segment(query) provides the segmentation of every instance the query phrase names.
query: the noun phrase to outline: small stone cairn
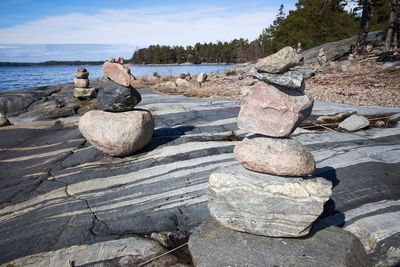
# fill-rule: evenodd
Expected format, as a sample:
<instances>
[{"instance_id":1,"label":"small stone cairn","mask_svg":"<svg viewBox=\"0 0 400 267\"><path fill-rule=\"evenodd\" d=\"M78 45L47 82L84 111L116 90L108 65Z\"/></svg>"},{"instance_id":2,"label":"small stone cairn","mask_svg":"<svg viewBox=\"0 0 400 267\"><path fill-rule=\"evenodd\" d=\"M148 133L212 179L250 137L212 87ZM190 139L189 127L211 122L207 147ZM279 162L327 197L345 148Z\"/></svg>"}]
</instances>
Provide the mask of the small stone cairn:
<instances>
[{"instance_id":1,"label":"small stone cairn","mask_svg":"<svg viewBox=\"0 0 400 267\"><path fill-rule=\"evenodd\" d=\"M79 129L83 136L97 149L111 156L122 157L130 155L145 147L150 141L155 128L153 116L150 111L134 108L141 100L141 94L130 85L134 78L131 74L130 69L123 65L125 59L121 58L115 59L113 58L103 64L103 74L107 79L100 82L100 89L97 98L97 110L87 112L80 120L79 125Z\"/></svg>"},{"instance_id":2,"label":"small stone cairn","mask_svg":"<svg viewBox=\"0 0 400 267\"><path fill-rule=\"evenodd\" d=\"M92 98L96 96L96 91L94 88L90 88L89 76L89 72L84 68L78 68L76 73L76 77L74 79L74 85L73 96L78 99L83 100L90 98Z\"/></svg>"}]
</instances>

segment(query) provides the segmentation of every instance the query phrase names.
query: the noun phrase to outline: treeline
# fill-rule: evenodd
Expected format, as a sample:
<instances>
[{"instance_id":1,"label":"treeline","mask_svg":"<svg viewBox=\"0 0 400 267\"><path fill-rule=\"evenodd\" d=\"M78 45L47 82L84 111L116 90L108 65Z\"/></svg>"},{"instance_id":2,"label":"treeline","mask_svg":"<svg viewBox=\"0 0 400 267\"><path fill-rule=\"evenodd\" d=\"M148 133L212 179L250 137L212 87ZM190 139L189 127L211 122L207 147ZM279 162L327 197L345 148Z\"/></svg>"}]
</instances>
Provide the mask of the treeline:
<instances>
[{"instance_id":1,"label":"treeline","mask_svg":"<svg viewBox=\"0 0 400 267\"><path fill-rule=\"evenodd\" d=\"M257 40L250 42L246 39L236 39L230 42L204 43L197 43L193 46L189 46L185 47L181 46L168 46L152 45L147 48L138 49L133 55L130 62L134 64L179 64L187 62L196 64L203 63L239 63L254 60L262 56L263 52L259 41Z\"/></svg>"},{"instance_id":2,"label":"treeline","mask_svg":"<svg viewBox=\"0 0 400 267\"><path fill-rule=\"evenodd\" d=\"M68 65L72 66L79 65L101 65L105 62L103 61L47 61L38 63L20 62L0 62L0 66L53 66Z\"/></svg>"},{"instance_id":3,"label":"treeline","mask_svg":"<svg viewBox=\"0 0 400 267\"><path fill-rule=\"evenodd\" d=\"M273 23L262 31L259 37L253 41L245 39L236 39L230 42L198 43L191 47L152 45L146 48L138 49L129 61L134 64L179 64L187 62L194 63L240 63L254 60L275 52L287 45L294 46L301 42L303 50L326 43L347 38L358 34L361 30L365 31L365 26L362 22L365 18L363 10L372 10L367 18L369 31L387 29L391 23L391 8L393 11L393 2L400 1L378 0L298 0L293 10L286 14L282 4ZM346 7L350 4L356 8L350 10ZM398 32L399 28L397 17L397 24L394 24Z\"/></svg>"}]
</instances>

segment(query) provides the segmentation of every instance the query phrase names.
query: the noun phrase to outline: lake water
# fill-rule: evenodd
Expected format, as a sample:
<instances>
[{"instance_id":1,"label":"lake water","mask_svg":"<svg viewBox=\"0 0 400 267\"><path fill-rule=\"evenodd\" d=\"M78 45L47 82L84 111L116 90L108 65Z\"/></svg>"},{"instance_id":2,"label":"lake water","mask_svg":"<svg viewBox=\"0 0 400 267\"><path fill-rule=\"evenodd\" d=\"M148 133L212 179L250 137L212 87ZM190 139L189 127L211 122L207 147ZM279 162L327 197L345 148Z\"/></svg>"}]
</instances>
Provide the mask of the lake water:
<instances>
[{"instance_id":1,"label":"lake water","mask_svg":"<svg viewBox=\"0 0 400 267\"><path fill-rule=\"evenodd\" d=\"M58 84L72 82L74 78L75 73L78 66L29 66L25 67L0 67L0 91L7 91L34 87ZM172 66L130 66L132 74L136 76L148 76L156 72L161 75L177 75L188 72L195 76L203 72L208 73L223 73L226 68L234 67L234 65L174 65ZM102 77L101 69L102 65L97 66L84 66L90 73L89 79Z\"/></svg>"}]
</instances>

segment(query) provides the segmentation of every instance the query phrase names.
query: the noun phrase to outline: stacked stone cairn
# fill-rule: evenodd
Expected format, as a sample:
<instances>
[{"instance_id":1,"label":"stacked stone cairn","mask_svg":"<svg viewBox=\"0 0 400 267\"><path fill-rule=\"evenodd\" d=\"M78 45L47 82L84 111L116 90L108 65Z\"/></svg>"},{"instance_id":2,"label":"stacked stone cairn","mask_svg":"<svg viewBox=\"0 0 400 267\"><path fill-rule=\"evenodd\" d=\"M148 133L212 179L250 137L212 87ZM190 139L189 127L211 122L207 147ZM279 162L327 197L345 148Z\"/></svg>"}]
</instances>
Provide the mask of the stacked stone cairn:
<instances>
[{"instance_id":1,"label":"stacked stone cairn","mask_svg":"<svg viewBox=\"0 0 400 267\"><path fill-rule=\"evenodd\" d=\"M73 96L78 99L83 100L95 97L96 95L96 91L94 88L90 88L89 76L89 72L84 68L78 68L76 73L76 77L74 79L74 85Z\"/></svg>"},{"instance_id":2,"label":"stacked stone cairn","mask_svg":"<svg viewBox=\"0 0 400 267\"><path fill-rule=\"evenodd\" d=\"M154 120L150 111L134 108L141 100L141 96L138 91L131 86L131 83L134 78L131 74L130 69L123 65L125 59L121 58L115 59L113 58L103 64L103 74L107 79L100 82L100 89L97 98L97 110L87 112L80 120L79 124L79 128L83 136L97 149L111 156L122 157L130 155L145 147L150 142L154 129Z\"/></svg>"},{"instance_id":3,"label":"stacked stone cairn","mask_svg":"<svg viewBox=\"0 0 400 267\"><path fill-rule=\"evenodd\" d=\"M305 146L289 137L294 131L311 113L314 101L304 94L305 87L302 73L289 70L302 62L302 54L290 47L286 47L276 53L258 61L250 73L259 80L249 91L242 101L238 121L239 129L252 133L237 144L234 150L234 157L241 163L213 172L209 178L209 195L208 208L214 223L206 222L192 236L189 244L195 263L208 260L206 256L199 256L207 248L198 246L203 242L207 244L225 242L219 239L214 242L207 239L211 236L218 236L222 238L220 233L230 229L237 233L247 233L251 236L278 237L301 237L308 234L314 222L322 213L325 202L332 196L332 183L326 179L311 176L315 170L315 159ZM253 239L238 234L230 238L232 243ZM211 224L221 229L210 230ZM218 260L210 258L209 262ZM249 242L246 246L252 246Z\"/></svg>"}]
</instances>

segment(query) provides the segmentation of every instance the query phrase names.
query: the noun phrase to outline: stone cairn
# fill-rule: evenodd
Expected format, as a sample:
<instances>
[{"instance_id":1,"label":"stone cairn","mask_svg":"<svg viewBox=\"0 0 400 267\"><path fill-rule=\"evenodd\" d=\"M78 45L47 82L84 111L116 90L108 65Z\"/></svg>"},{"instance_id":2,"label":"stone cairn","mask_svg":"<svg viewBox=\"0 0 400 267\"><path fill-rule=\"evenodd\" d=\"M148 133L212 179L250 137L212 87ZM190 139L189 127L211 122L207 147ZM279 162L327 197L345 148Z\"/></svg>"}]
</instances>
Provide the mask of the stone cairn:
<instances>
[{"instance_id":1,"label":"stone cairn","mask_svg":"<svg viewBox=\"0 0 400 267\"><path fill-rule=\"evenodd\" d=\"M115 59L113 58L103 64L103 74L107 79L100 82L100 89L97 98L97 110L87 112L80 120L79 125L79 129L83 136L97 149L111 156L122 157L130 155L145 147L150 141L155 128L153 116L150 111L134 108L141 100L141 94L130 85L134 78L131 74L130 69L123 65L125 59L121 58Z\"/></svg>"},{"instance_id":2,"label":"stone cairn","mask_svg":"<svg viewBox=\"0 0 400 267\"><path fill-rule=\"evenodd\" d=\"M301 63L303 58L301 53L290 47L286 47L276 53L258 61L250 73L259 80L249 91L242 101L238 121L238 128L253 133L235 146L234 157L241 163L236 165L216 171L209 176L209 197L208 208L211 215L220 225L238 231L260 236L275 237L300 237L308 234L314 222L322 214L324 204L330 197L332 193L332 183L325 179L311 176L315 169L315 161L313 155L300 143L289 137L295 130L311 113L314 101L303 93L305 88L303 76L299 71L290 71L291 68Z\"/></svg>"},{"instance_id":3,"label":"stone cairn","mask_svg":"<svg viewBox=\"0 0 400 267\"><path fill-rule=\"evenodd\" d=\"M94 88L90 88L89 76L89 72L84 68L78 68L76 73L76 77L74 79L74 85L73 96L78 99L82 100L95 97L96 95L96 91Z\"/></svg>"}]
</instances>

